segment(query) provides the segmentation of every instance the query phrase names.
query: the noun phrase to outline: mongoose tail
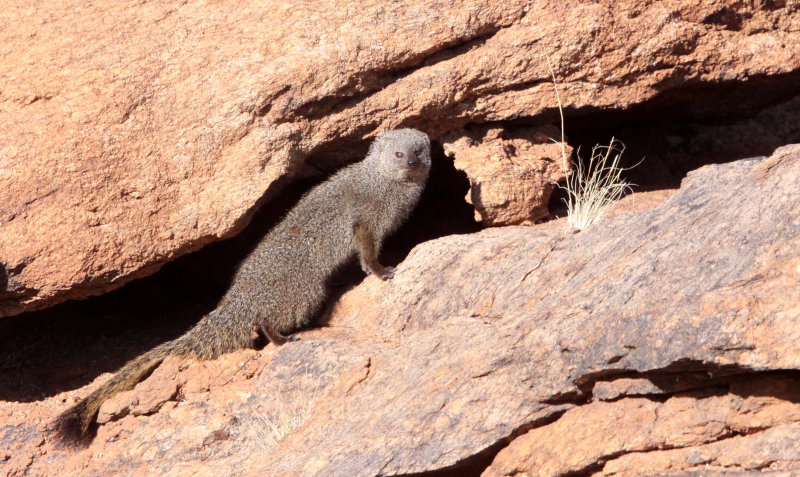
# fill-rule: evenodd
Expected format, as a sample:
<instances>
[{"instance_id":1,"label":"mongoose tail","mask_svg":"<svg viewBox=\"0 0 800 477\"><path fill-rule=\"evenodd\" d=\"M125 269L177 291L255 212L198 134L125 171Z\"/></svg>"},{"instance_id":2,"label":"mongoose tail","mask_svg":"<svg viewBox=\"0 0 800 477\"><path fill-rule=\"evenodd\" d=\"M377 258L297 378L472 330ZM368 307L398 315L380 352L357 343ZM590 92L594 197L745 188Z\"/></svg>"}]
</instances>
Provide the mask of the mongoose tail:
<instances>
[{"instance_id":1,"label":"mongoose tail","mask_svg":"<svg viewBox=\"0 0 800 477\"><path fill-rule=\"evenodd\" d=\"M252 321L232 320L218 308L205 316L186 333L171 341L166 342L142 354L126 363L117 373L93 392L63 413L56 419L54 429L56 439L67 446L87 446L94 436L93 426L100 408L106 400L123 391L129 390L145 378L169 356L195 357L201 359L212 359L245 346L250 340Z\"/></svg>"},{"instance_id":2,"label":"mongoose tail","mask_svg":"<svg viewBox=\"0 0 800 477\"><path fill-rule=\"evenodd\" d=\"M92 426L103 402L120 392L131 389L151 372L168 356L173 353L171 349L172 342L167 342L135 358L124 365L115 375L86 397L59 416L55 423L55 429L57 437L61 442L70 445L87 445L93 436Z\"/></svg>"}]
</instances>

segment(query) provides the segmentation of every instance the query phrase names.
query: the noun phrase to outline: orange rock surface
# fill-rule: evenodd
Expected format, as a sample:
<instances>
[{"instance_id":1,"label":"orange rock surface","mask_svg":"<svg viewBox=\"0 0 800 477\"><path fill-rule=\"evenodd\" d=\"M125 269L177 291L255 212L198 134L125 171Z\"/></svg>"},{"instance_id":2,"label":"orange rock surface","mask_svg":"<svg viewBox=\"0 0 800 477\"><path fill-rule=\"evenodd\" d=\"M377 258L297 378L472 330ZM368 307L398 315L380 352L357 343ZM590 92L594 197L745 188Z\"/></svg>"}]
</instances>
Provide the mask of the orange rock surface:
<instances>
[{"instance_id":1,"label":"orange rock surface","mask_svg":"<svg viewBox=\"0 0 800 477\"><path fill-rule=\"evenodd\" d=\"M329 169L362 155L366 138L384 129L405 125L421 128L436 138L470 123L534 117L555 107L555 96L545 55L549 55L558 78L565 110L624 109L680 87L779 80L800 70L800 14L792 2L673 1L649 3L635 2L430 0L401 2L194 2L160 1L143 3L70 1L42 3L12 0L0 11L0 283L0 316L17 314L67 300L102 293L157 270L167 261L242 230L255 208L281 190L280 178L307 171L304 165ZM714 107L734 108L772 101L782 88L770 88Z\"/></svg>"},{"instance_id":2,"label":"orange rock surface","mask_svg":"<svg viewBox=\"0 0 800 477\"><path fill-rule=\"evenodd\" d=\"M8 0L0 11L0 476L213 476L535 475L784 476L800 474L800 144L800 22L796 0L530 1L430 0L342 2L266 1L31 2ZM282 347L244 349L207 362L169 358L141 383L103 403L94 440L85 448L66 449L52 440L52 419L100 385L121 362L181 332L178 323L203 315L216 295L170 277L204 276L224 282L233 261L213 241L253 234L255 213L279 217L298 180L321 176L363 156L373 135L395 127L419 127L433 137L435 169L427 204L406 227L406 247L384 247L399 270L390 282L358 275L352 287L340 286L316 326ZM471 220L457 233L445 231L467 194L482 225L530 224L546 216L552 184L564 175L559 160L557 103L547 57L555 72L570 134L593 140L592 130L649 124L630 139L664 150L661 162L646 162L633 173L683 179L678 190L653 190L623 198L601 222L573 235L561 219L533 226L478 228ZM133 289L135 311L126 315L112 296ZM207 261L184 262L183 274L162 275L197 249ZM105 332L84 336L86 322ZM245 239L227 254L246 254ZM79 303L57 303L105 294Z\"/></svg>"},{"instance_id":3,"label":"orange rock surface","mask_svg":"<svg viewBox=\"0 0 800 477\"><path fill-rule=\"evenodd\" d=\"M655 207L621 213L577 234L565 234L561 221L534 227L503 227L425 242L412 250L392 280L384 282L372 277L342 296L332 310L328 326L301 333L299 341L258 351L242 350L208 362L167 361L133 390L119 395L102 406L98 434L86 450L67 450L55 446L47 430L56 414L104 380L103 374L87 387L26 403L0 402L0 470L10 475L252 475L393 475L441 470L463 475L562 475L575 473L641 476L650 472L797 470L800 459L795 443L800 436L798 325L800 321L800 262L796 254L800 232L800 145L780 148L774 156L705 167L689 175L679 191ZM276 443L269 430L286 415L304 416Z\"/></svg>"},{"instance_id":4,"label":"orange rock surface","mask_svg":"<svg viewBox=\"0 0 800 477\"><path fill-rule=\"evenodd\" d=\"M470 189L465 200L474 206L476 219L484 226L521 225L532 225L539 219L550 218L548 203L556 184L564 181L566 172L572 170L572 146L553 142L560 134L558 129L554 127L535 130L525 129L509 133L502 129L482 127L475 131L456 131L445 136L443 145L445 153L453 157L455 168L465 171L470 182Z\"/></svg>"}]
</instances>

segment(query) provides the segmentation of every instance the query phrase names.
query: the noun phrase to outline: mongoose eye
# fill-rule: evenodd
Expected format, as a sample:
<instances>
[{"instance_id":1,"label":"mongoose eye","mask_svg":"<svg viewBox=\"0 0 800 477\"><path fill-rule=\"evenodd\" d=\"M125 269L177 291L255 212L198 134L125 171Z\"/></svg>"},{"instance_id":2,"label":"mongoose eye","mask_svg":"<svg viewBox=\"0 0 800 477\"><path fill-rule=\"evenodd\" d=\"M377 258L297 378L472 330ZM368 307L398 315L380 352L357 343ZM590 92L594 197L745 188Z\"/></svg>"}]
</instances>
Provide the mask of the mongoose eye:
<instances>
[{"instance_id":1,"label":"mongoose eye","mask_svg":"<svg viewBox=\"0 0 800 477\"><path fill-rule=\"evenodd\" d=\"M419 158L421 154L421 151L419 150L415 150L414 153L417 158Z\"/></svg>"},{"instance_id":2,"label":"mongoose eye","mask_svg":"<svg viewBox=\"0 0 800 477\"><path fill-rule=\"evenodd\" d=\"M402 158L404 157L404 153L399 151L395 153L395 156L398 158Z\"/></svg>"}]
</instances>

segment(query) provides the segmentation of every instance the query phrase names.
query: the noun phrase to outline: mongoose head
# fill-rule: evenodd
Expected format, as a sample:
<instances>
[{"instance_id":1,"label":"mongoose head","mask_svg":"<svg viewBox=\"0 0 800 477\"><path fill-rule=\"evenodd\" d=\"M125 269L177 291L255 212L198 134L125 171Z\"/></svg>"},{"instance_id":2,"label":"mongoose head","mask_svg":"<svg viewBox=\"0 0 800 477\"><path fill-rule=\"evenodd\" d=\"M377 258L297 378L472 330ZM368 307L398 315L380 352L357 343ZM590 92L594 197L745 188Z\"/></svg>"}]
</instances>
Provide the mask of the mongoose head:
<instances>
[{"instance_id":1,"label":"mongoose head","mask_svg":"<svg viewBox=\"0 0 800 477\"><path fill-rule=\"evenodd\" d=\"M403 182L424 183L426 179L431 165L430 142L428 135L416 129L400 129L382 133L373 142L368 156L380 173L389 179Z\"/></svg>"}]
</instances>

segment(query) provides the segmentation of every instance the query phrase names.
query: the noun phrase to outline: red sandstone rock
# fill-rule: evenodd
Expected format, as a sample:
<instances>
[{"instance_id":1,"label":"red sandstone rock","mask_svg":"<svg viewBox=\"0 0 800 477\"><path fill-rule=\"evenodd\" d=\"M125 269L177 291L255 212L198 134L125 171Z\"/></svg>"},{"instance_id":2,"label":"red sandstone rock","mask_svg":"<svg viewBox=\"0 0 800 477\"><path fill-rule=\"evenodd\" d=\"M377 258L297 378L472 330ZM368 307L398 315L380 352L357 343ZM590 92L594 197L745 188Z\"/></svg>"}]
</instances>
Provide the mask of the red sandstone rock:
<instances>
[{"instance_id":1,"label":"red sandstone rock","mask_svg":"<svg viewBox=\"0 0 800 477\"><path fill-rule=\"evenodd\" d=\"M749 433L732 435L726 439L704 445L666 450L655 450L650 452L626 454L606 463L599 475L631 476L642 475L642 469L646 469L653 475L718 475L714 472L730 472L723 475L763 475L792 476L800 472L800 453L796 442L800 436L800 423L792 422L764 429L755 429Z\"/></svg>"},{"instance_id":2,"label":"red sandstone rock","mask_svg":"<svg viewBox=\"0 0 800 477\"><path fill-rule=\"evenodd\" d=\"M0 401L0 475L392 475L431 471L493 475L582 472L610 475L748 475L768 469L784 476L800 470L798 401L800 270L800 146L781 148L771 159L707 167L690 175L679 192L658 206L636 211L661 193L624 200L598 227L566 236L561 223L498 229L422 243L402 262L392 282L368 278L334 306L330 326L301 333L301 341L260 351L242 350L205 363L170 359L134 389L109 400L100 411L98 435L86 450L56 448L46 430L56 415L109 377L104 374L85 387L29 402ZM7 3L0 19L0 317L102 292L154 271L165 262L243 228L256 205L273 197L283 177L354 160L377 131L402 125L419 126L442 140L476 128L471 124L539 117L556 106L545 55L552 58L568 115L586 109L619 110L700 88L792 79L800 67L800 12L792 2L494 2L419 2L339 4L167 3ZM473 155L465 169L484 183L484 147L500 142L524 149L537 138L489 138L485 144L452 151ZM709 129L687 148L695 155L732 134L753 133L749 124ZM735 104L712 104L711 108L759 107L776 97L776 88L753 88ZM276 443L270 428L294 415L296 427ZM88 368L66 366L53 370L52 379L64 383ZM778 137L797 137L791 110Z\"/></svg>"},{"instance_id":3,"label":"red sandstone rock","mask_svg":"<svg viewBox=\"0 0 800 477\"><path fill-rule=\"evenodd\" d=\"M35 4L13 0L0 13L0 230L0 317L107 291L158 269L163 263L243 228L260 199L269 200L278 187L276 180L301 169L307 161L330 168L363 152L367 139L380 130L405 125L420 127L437 137L471 123L534 117L556 106L546 55L551 56L567 112L589 109L623 109L687 85L716 85L781 78L800 69L800 13L791 2L674 1L662 2L447 1L291 3L233 1L218 3L150 2L146 4L72 1ZM767 103L777 89L763 88L760 97L742 97L741 106Z\"/></svg>"},{"instance_id":4,"label":"red sandstone rock","mask_svg":"<svg viewBox=\"0 0 800 477\"><path fill-rule=\"evenodd\" d=\"M496 128L481 127L474 131L457 131L446 136L443 143L445 153L453 157L455 166L466 173L470 182L470 189L465 199L475 208L475 217L483 226L530 225L541 219L549 217L548 201L557 183L565 179L565 172L572 170L571 147L565 144L551 142L560 135L558 128L544 128L537 130L521 129L511 132Z\"/></svg>"},{"instance_id":5,"label":"red sandstone rock","mask_svg":"<svg viewBox=\"0 0 800 477\"><path fill-rule=\"evenodd\" d=\"M798 467L800 356L796 345L800 328L800 263L795 253L800 240L800 145L779 149L773 157L709 166L690 174L678 192L656 207L616 215L578 234L564 234L558 221L544 226L491 228L476 234L450 236L421 244L402 262L394 279L386 282L371 277L343 296L332 312L330 326L301 333L300 341L259 351L244 350L202 363L170 359L135 389L106 403L96 439L83 451L56 449L46 431L53 417L108 376L78 390L29 403L0 403L0 471L12 475L350 475L393 475L439 470L506 475L554 475L581 471L620 475L647 475L650 471L678 475L704 469L748 472L766 468L789 472ZM264 430L286 414L308 414L281 440L273 444Z\"/></svg>"},{"instance_id":6,"label":"red sandstone rock","mask_svg":"<svg viewBox=\"0 0 800 477\"><path fill-rule=\"evenodd\" d=\"M593 402L568 411L554 423L537 428L516 439L496 456L493 463L482 475L487 476L510 476L514 475L547 476L584 472L604 463L602 475L636 475L657 470L704 468L712 462L720 469L731 466L749 470L761 467L767 454L774 459L784 452L753 452L752 445L745 445L746 452L737 452L734 459L731 455L697 458L698 454L709 456L709 442L721 441L712 448L734 448L723 442L733 436L755 434L774 427L783 427L765 442L778 442L788 434L796 437L800 428L800 392L790 388L796 384L795 378L787 381L777 378L765 377L732 384L725 395L715 396L705 391L671 396L664 402L649 398L628 398L613 402ZM791 468L800 468L800 452L794 450L786 461L794 461ZM689 461L679 467L673 462L667 466L668 457L681 456ZM688 449L683 452L658 452L662 449ZM656 462L646 457L655 454ZM764 395L764 389L770 389L769 395Z\"/></svg>"}]
</instances>

